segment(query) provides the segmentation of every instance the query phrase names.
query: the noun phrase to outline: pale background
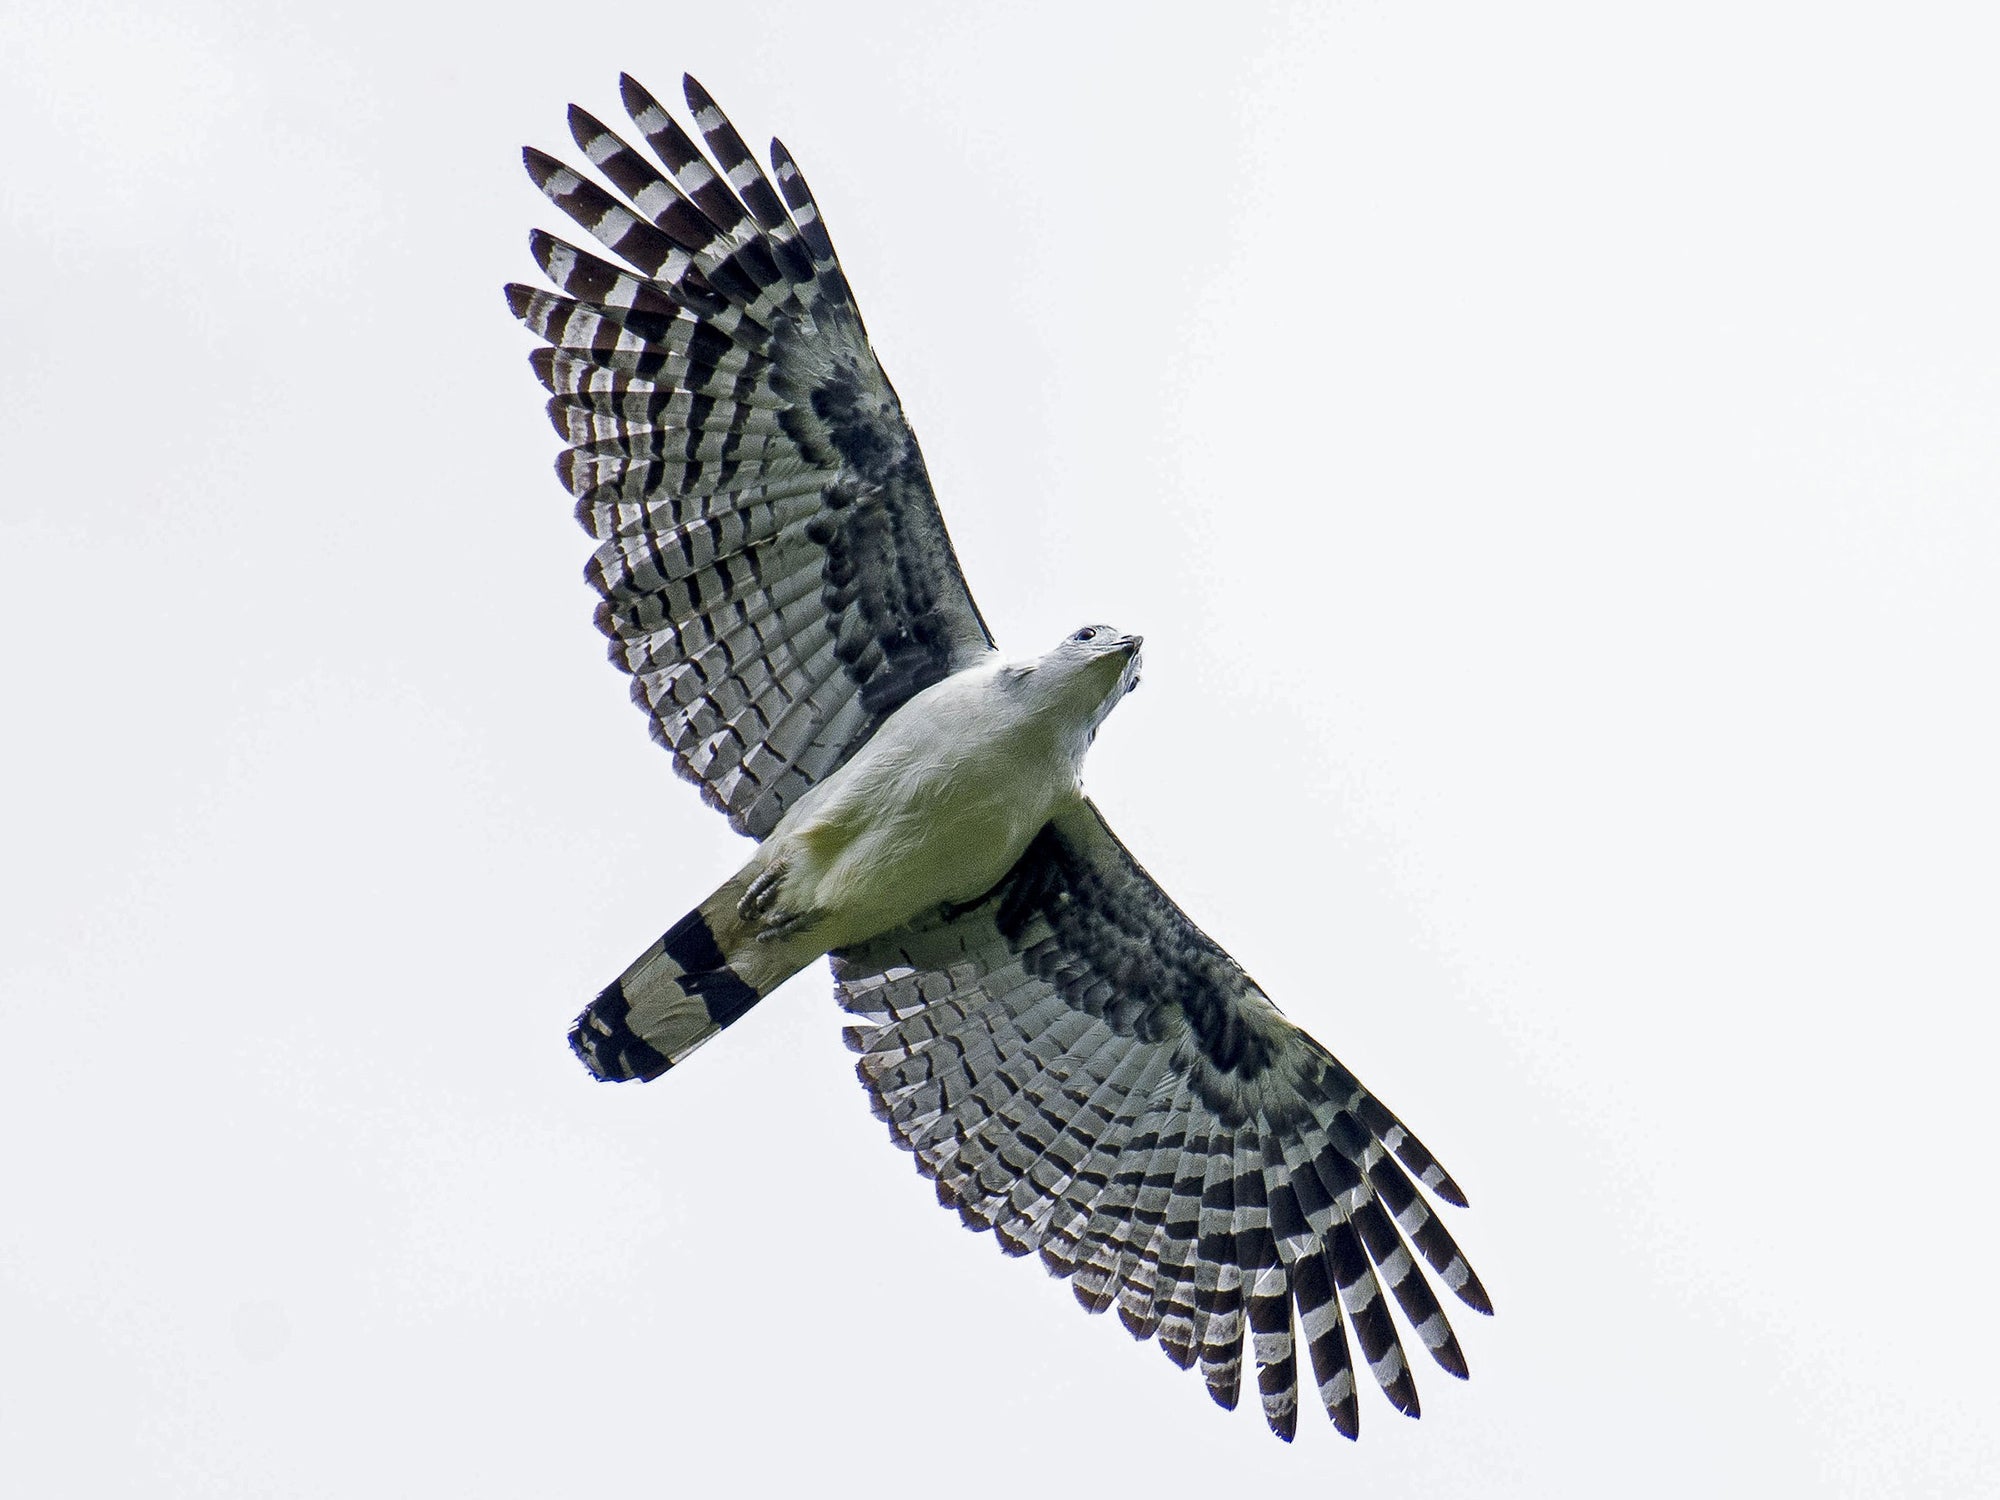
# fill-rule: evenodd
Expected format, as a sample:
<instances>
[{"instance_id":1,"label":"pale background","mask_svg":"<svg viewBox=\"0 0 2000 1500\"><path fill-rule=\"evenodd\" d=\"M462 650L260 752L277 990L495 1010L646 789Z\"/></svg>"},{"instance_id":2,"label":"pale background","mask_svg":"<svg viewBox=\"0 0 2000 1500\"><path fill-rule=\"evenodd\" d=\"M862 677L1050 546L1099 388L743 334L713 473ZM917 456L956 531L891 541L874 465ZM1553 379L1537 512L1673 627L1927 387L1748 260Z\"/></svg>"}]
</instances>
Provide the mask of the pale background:
<instances>
[{"instance_id":1,"label":"pale background","mask_svg":"<svg viewBox=\"0 0 2000 1500\"><path fill-rule=\"evenodd\" d=\"M2000 108L1990 7L1701 5L887 6L258 6L11 4L0 19L6 339L0 609L8 644L0 1032L0 1474L22 1496L546 1496L581 1494L1973 1495L1996 1470L1990 1076L1996 965ZM782 133L814 183L989 620L1023 654L1090 618L1146 632L1147 684L1107 725L1090 786L1166 887L1435 1146L1475 1203L1451 1218L1501 1311L1460 1319L1475 1379L1424 1370L1421 1424L1366 1392L1358 1447L1309 1410L1289 1450L1039 1273L960 1230L865 1109L820 968L657 1087L595 1086L562 1045L571 1013L744 853L650 744L590 626L584 555L501 282L529 275L528 225L565 228L519 171L521 143L563 147L568 99L612 117L621 66L668 98L692 68L755 142Z\"/></svg>"}]
</instances>

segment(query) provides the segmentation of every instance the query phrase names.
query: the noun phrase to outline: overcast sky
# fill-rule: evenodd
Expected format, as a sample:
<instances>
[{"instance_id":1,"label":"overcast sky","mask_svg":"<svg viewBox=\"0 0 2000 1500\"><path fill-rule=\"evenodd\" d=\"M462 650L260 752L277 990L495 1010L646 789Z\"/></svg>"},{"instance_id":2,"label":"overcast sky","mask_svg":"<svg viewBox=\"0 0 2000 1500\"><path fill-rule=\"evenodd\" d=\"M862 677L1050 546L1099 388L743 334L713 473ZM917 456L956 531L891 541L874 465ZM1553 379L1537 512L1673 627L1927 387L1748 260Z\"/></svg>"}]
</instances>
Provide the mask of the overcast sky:
<instances>
[{"instance_id":1,"label":"overcast sky","mask_svg":"<svg viewBox=\"0 0 2000 1500\"><path fill-rule=\"evenodd\" d=\"M248 5L15 4L0 12L0 262L10 294L1 388L0 615L8 644L0 1036L0 1472L34 1496L1307 1493L1382 1496L1972 1495L1999 1469L1991 1282L2000 567L2000 108L1991 7L1708 4L1163 6L345 5L285 19ZM572 1013L746 852L653 748L597 638L552 434L499 285L531 274L526 229L563 226L519 170L522 143L567 149L566 102L615 118L621 67L669 98L692 69L754 141L781 133L809 175L929 463L971 585L1005 647L1031 655L1087 619L1146 633L1147 685L1110 719L1087 768L1091 792L1168 890L1426 1138L1473 1199L1449 1218L1500 1310L1459 1320L1474 1379L1423 1369L1420 1424L1365 1391L1358 1446L1309 1410L1289 1450L1039 1272L961 1230L865 1108L820 966L659 1085L592 1084L562 1043Z\"/></svg>"}]
</instances>

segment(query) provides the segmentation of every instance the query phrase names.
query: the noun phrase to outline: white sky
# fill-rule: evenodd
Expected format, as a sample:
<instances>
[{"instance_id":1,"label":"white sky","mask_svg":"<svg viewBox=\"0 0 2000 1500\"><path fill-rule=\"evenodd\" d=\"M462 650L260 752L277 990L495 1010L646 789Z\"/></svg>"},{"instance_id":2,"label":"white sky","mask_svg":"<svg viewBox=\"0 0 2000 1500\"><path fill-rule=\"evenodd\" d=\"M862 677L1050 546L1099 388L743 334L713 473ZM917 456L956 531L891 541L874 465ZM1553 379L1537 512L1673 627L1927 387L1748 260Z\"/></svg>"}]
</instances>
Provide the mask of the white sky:
<instances>
[{"instance_id":1,"label":"white sky","mask_svg":"<svg viewBox=\"0 0 2000 1500\"><path fill-rule=\"evenodd\" d=\"M0 594L9 699L0 1003L0 1471L34 1496L1215 1493L1580 1496L1971 1495L1995 1471L1992 1144L2000 447L2000 105L1991 7L1468 5L893 7L751 5L344 6L286 19L241 5L32 4L0 11L0 266L9 287ZM754 141L782 133L809 175L925 449L968 575L1003 644L1029 654L1089 618L1147 634L1147 687L1116 712L1091 762L1091 788L1162 883L1440 1152L1475 1204L1450 1216L1500 1310L1460 1319L1474 1380L1423 1371L1421 1424L1367 1392L1358 1447L1307 1412L1293 1449L938 1209L855 1086L821 968L656 1087L594 1086L562 1045L570 1015L744 852L651 745L590 625L584 555L502 281L528 277L527 227L562 227L519 170L523 142L566 147L565 102L614 111L621 66L667 97L692 68Z\"/></svg>"}]
</instances>

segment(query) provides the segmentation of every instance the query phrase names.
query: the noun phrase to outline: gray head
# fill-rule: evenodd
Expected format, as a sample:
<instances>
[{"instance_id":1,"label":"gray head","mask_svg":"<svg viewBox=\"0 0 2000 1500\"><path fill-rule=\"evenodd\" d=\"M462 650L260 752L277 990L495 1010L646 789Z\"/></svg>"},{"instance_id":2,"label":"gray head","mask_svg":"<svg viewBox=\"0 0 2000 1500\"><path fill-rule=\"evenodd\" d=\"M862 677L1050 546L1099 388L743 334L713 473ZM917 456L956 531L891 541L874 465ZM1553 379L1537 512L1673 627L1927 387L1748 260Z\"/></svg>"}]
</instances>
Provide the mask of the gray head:
<instances>
[{"instance_id":1,"label":"gray head","mask_svg":"<svg viewBox=\"0 0 2000 1500\"><path fill-rule=\"evenodd\" d=\"M1139 635L1122 634L1110 625L1097 624L1081 627L1039 657L1013 669L1021 688L1052 708L1081 721L1091 736L1113 706L1138 685L1143 641Z\"/></svg>"}]
</instances>

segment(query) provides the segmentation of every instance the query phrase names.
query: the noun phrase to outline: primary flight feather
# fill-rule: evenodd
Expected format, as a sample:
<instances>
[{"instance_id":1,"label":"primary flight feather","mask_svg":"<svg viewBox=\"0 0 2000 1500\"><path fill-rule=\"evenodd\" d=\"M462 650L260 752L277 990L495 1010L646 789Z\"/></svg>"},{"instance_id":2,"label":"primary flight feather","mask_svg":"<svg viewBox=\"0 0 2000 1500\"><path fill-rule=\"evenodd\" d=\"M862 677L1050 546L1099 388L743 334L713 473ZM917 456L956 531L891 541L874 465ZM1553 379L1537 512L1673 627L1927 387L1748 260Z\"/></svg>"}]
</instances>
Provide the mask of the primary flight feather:
<instances>
[{"instance_id":1,"label":"primary flight feather","mask_svg":"<svg viewBox=\"0 0 2000 1500\"><path fill-rule=\"evenodd\" d=\"M1080 765L1100 723L1138 678L1140 638L1087 625L1035 659L1002 658L964 583L912 432L875 355L809 188L781 143L770 148L775 186L704 90L685 79L686 100L707 151L628 76L621 97L645 150L573 107L575 144L614 190L534 149L524 154L530 176L616 263L537 230L529 244L557 292L510 284L509 307L545 344L531 356L565 449L557 467L597 548L587 569L612 655L679 771L758 846L746 864L635 960L572 1024L571 1047L600 1080L656 1079L809 963L828 954L872 1107L967 1224L1070 1279L1078 1299L1200 1371L1218 1403L1236 1404L1247 1332L1265 1417L1276 1434L1294 1434L1301 1336L1319 1398L1341 1433L1359 1432L1352 1348L1396 1408L1417 1415L1417 1392L1389 1300L1442 1368L1464 1377L1467 1364L1423 1266L1468 1306L1491 1311L1482 1286L1419 1188L1459 1206L1465 1197L1428 1151L1339 1061L1297 1027L1149 879L1080 791Z\"/></svg>"}]
</instances>

